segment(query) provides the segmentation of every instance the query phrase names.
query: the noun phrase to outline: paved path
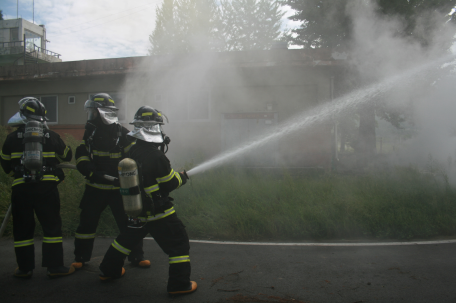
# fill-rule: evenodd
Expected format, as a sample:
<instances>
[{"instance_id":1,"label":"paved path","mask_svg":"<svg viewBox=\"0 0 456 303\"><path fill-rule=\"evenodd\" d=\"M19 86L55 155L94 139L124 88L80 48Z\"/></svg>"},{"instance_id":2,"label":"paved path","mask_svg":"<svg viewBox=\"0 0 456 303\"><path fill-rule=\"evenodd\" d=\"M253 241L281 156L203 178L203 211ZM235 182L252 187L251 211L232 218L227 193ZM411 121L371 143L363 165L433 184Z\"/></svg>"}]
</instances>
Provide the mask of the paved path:
<instances>
[{"instance_id":1,"label":"paved path","mask_svg":"<svg viewBox=\"0 0 456 303\"><path fill-rule=\"evenodd\" d=\"M298 303L303 302L344 302L348 303L363 302L456 302L456 243L395 246L299 246L226 245L202 243L191 243L192 279L198 282L198 291L190 295L173 298L167 297L166 290L168 260L153 240L145 240L144 246L147 258L151 260L152 266L148 269L134 268L126 264L126 274L123 278L107 283L98 281L98 266L112 239L97 237L92 260L87 267L70 276L52 280L47 278L45 268L37 267L31 280L14 279L12 274L16 266L12 239L0 239L0 302L60 302L113 302L254 302ZM66 265L72 262L73 240L67 238L64 243ZM41 262L41 241L36 239L36 261L39 266Z\"/></svg>"}]
</instances>

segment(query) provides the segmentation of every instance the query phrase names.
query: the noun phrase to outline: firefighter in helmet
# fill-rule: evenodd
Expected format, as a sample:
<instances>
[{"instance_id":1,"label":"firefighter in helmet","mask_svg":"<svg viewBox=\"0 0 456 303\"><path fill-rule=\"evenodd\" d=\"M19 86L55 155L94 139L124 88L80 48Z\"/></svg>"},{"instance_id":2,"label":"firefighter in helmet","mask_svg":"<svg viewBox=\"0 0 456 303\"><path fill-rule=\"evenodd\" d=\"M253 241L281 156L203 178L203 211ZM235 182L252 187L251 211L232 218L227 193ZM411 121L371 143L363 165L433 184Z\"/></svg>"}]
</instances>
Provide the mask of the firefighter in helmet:
<instances>
[{"instance_id":1,"label":"firefighter in helmet","mask_svg":"<svg viewBox=\"0 0 456 303\"><path fill-rule=\"evenodd\" d=\"M85 190L80 205L81 210L80 217L80 222L75 234L74 248L75 261L72 265L77 269L82 268L91 258L97 228L100 216L104 209L109 205L118 227L121 232L125 230L127 225L127 217L123 208L122 198L120 194L118 181L109 181L103 175L117 176L117 166L120 161L135 143L126 139L128 130L119 124L117 116L118 109L112 97L104 92L91 96L84 106L88 116L82 143L76 150L76 163L78 171L86 178ZM132 265L146 268L150 266L150 261L143 258L142 242L138 242L129 258Z\"/></svg>"},{"instance_id":2,"label":"firefighter in helmet","mask_svg":"<svg viewBox=\"0 0 456 303\"><path fill-rule=\"evenodd\" d=\"M71 161L72 151L62 140L58 134L48 129L46 125L46 110L44 106L37 98L27 97L19 101L20 111L8 120L8 125L18 128L8 135L0 153L1 166L5 172L14 178L12 185L11 202L13 221L14 246L18 267L15 271L14 276L20 278L31 278L35 267L34 242L35 214L41 224L43 231L42 258L42 266L47 268L47 275L52 278L69 275L75 271L74 267L64 267L63 254L59 191L57 185L64 180L63 170L55 166L61 162Z\"/></svg>"},{"instance_id":3,"label":"firefighter in helmet","mask_svg":"<svg viewBox=\"0 0 456 303\"><path fill-rule=\"evenodd\" d=\"M139 169L139 190L142 196L143 209L137 218L130 218L130 223L127 229L119 235L109 248L100 266L100 280L106 280L120 277L126 272L122 266L124 259L131 253L132 249L149 233L169 257L169 276L167 288L168 293L172 295L192 293L197 289L197 283L189 280L191 271L189 253L190 246L185 227L177 216L169 193L185 184L188 178L185 172L176 172L171 168L170 163L163 150L170 140L163 133L161 127L163 123L163 113L148 106L143 106L136 112L133 122L134 130L127 135L137 139L135 145L130 149L128 157L135 161ZM122 188L123 192L130 190Z\"/></svg>"}]
</instances>

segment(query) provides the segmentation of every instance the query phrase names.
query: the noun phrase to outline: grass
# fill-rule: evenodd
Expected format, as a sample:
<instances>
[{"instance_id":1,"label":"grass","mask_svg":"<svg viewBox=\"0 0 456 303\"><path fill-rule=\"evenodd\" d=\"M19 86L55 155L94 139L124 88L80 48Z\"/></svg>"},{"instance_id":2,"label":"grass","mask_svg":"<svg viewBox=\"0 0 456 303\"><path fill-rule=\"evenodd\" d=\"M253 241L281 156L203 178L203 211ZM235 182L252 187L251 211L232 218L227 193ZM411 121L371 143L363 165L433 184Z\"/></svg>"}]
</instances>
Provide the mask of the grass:
<instances>
[{"instance_id":1,"label":"grass","mask_svg":"<svg viewBox=\"0 0 456 303\"><path fill-rule=\"evenodd\" d=\"M327 174L297 175L285 170L276 170L269 173L231 168L219 168L192 177L188 184L172 193L178 215L184 223L191 238L252 241L256 240L269 241L293 241L371 238L380 239L418 239L456 235L456 190L448 184L446 179L439 178L434 174L424 174L412 167L398 167L387 171L373 172L362 175L343 176L335 174ZM79 204L84 188L84 179L77 171L66 169L66 180L59 185L64 236L72 237L79 222ZM109 209L106 209L100 220L97 235L116 236L118 231ZM5 214L9 204L11 180L1 171L0 176L0 215ZM71 137L64 137L65 142L72 147L73 153L79 142ZM6 133L5 128L0 127L0 143L2 146ZM4 236L12 236L11 222ZM36 234L41 236L41 230L38 226Z\"/></svg>"},{"instance_id":2,"label":"grass","mask_svg":"<svg viewBox=\"0 0 456 303\"><path fill-rule=\"evenodd\" d=\"M176 198L179 215L187 226L190 236L196 238L234 240L307 240L367 238L398 239L428 238L438 236L456 236L456 191L443 182L437 181L433 175L423 175L413 168L397 168L390 172L376 173L360 176L321 175L317 176L292 176L285 171L279 174L267 175L253 172L247 173L241 171L225 169L195 176L189 184L171 195Z\"/></svg>"}]
</instances>

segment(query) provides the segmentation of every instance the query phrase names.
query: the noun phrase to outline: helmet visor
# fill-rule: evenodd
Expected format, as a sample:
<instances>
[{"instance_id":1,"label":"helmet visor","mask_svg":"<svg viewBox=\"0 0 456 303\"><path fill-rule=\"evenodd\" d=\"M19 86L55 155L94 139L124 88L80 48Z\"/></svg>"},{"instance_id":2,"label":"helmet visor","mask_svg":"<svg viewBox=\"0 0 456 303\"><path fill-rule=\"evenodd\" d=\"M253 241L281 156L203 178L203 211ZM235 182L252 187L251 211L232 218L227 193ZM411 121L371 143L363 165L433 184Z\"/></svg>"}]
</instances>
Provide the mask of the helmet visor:
<instances>
[{"instance_id":1,"label":"helmet visor","mask_svg":"<svg viewBox=\"0 0 456 303\"><path fill-rule=\"evenodd\" d=\"M101 119L105 125L109 125L114 123L118 123L117 110L118 109L106 108L97 108L98 112L101 118Z\"/></svg>"},{"instance_id":2,"label":"helmet visor","mask_svg":"<svg viewBox=\"0 0 456 303\"><path fill-rule=\"evenodd\" d=\"M160 143L164 142L163 141L163 137L160 124L155 123L157 122L150 123L152 122L139 122L134 124L134 130L127 134L130 136L147 142Z\"/></svg>"},{"instance_id":3,"label":"helmet visor","mask_svg":"<svg viewBox=\"0 0 456 303\"><path fill-rule=\"evenodd\" d=\"M96 119L99 114L98 110L95 108L85 108L85 110L87 114L87 119L88 121L92 121Z\"/></svg>"},{"instance_id":4,"label":"helmet visor","mask_svg":"<svg viewBox=\"0 0 456 303\"><path fill-rule=\"evenodd\" d=\"M8 126L14 127L19 126L23 124L26 124L29 120L28 118L23 115L19 112L18 112L10 118L8 122L7 121Z\"/></svg>"}]
</instances>

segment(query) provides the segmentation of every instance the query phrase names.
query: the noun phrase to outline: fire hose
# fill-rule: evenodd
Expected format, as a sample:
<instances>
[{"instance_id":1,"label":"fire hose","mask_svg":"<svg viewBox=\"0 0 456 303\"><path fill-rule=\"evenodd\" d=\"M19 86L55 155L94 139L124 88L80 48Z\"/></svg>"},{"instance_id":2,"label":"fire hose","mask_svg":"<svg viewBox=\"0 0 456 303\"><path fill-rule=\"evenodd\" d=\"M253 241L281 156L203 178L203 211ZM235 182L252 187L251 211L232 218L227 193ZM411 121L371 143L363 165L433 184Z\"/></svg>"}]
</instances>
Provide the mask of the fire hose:
<instances>
[{"instance_id":1,"label":"fire hose","mask_svg":"<svg viewBox=\"0 0 456 303\"><path fill-rule=\"evenodd\" d=\"M3 220L2 224L0 228L0 238L2 237L10 218L11 218L12 212L12 205L10 204L6 213ZM69 164L60 164L55 167L60 168L77 169L75 165ZM106 175L102 176L109 181L113 181L117 179L117 178L112 176Z\"/></svg>"}]
</instances>

